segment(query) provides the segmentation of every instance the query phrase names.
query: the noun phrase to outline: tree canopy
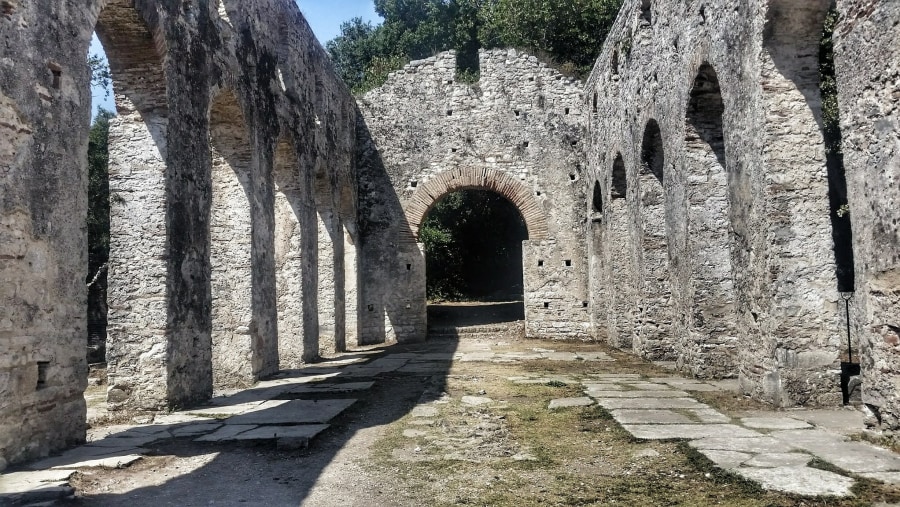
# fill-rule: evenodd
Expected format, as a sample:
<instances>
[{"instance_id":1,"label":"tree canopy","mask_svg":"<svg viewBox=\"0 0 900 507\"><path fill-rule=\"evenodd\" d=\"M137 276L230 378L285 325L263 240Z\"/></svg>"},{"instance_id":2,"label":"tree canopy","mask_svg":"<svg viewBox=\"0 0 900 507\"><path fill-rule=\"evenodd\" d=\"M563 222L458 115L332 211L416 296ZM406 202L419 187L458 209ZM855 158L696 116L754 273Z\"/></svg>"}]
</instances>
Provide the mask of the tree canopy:
<instances>
[{"instance_id":1,"label":"tree canopy","mask_svg":"<svg viewBox=\"0 0 900 507\"><path fill-rule=\"evenodd\" d=\"M623 0L375 0L375 10L385 21L377 26L356 17L341 26L341 35L328 42L326 46L340 74L354 92L360 93L382 84L389 73L411 60L424 58L454 48L458 53L458 66L463 78L478 76L478 50L499 47L517 47L538 55L568 74L580 77L589 72L621 5Z\"/></svg>"}]
</instances>

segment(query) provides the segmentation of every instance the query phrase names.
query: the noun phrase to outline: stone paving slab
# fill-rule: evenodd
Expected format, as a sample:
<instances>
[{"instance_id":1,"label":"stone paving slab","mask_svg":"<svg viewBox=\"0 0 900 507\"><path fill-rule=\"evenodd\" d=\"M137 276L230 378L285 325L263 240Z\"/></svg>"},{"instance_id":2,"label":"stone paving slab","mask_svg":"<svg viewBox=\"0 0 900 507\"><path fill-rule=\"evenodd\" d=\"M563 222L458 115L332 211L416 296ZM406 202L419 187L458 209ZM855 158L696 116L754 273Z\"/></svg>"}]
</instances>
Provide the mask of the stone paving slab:
<instances>
[{"instance_id":1,"label":"stone paving slab","mask_svg":"<svg viewBox=\"0 0 900 507\"><path fill-rule=\"evenodd\" d=\"M327 424L311 424L307 425L273 426L260 426L238 434L226 440L241 441L253 441L274 440L278 447L295 449L307 447L310 440L331 426Z\"/></svg>"},{"instance_id":2,"label":"stone paving slab","mask_svg":"<svg viewBox=\"0 0 900 507\"><path fill-rule=\"evenodd\" d=\"M120 449L123 448L137 448L156 441L171 437L167 431L163 431L158 433L148 435L129 437L131 436L114 436L91 442L89 446Z\"/></svg>"},{"instance_id":3,"label":"stone paving slab","mask_svg":"<svg viewBox=\"0 0 900 507\"><path fill-rule=\"evenodd\" d=\"M818 469L802 466L767 468L744 467L733 469L735 473L745 478L760 484L763 489L774 490L800 495L813 496L834 496L843 497L852 495L850 488L855 484L853 479L830 472Z\"/></svg>"},{"instance_id":4,"label":"stone paving slab","mask_svg":"<svg viewBox=\"0 0 900 507\"><path fill-rule=\"evenodd\" d=\"M710 449L699 449L698 451L705 456L718 467L727 470L739 467L745 462L753 458L752 454L743 452L726 450Z\"/></svg>"},{"instance_id":5,"label":"stone paving slab","mask_svg":"<svg viewBox=\"0 0 900 507\"><path fill-rule=\"evenodd\" d=\"M40 470L42 471L8 473L0 475L0 505L10 505L43 502L51 502L74 495L74 489L68 485L68 481L76 470Z\"/></svg>"},{"instance_id":6,"label":"stone paving slab","mask_svg":"<svg viewBox=\"0 0 900 507\"><path fill-rule=\"evenodd\" d=\"M743 463L747 466L767 468L805 466L809 463L813 456L803 453L777 453L759 454Z\"/></svg>"},{"instance_id":7,"label":"stone paving slab","mask_svg":"<svg viewBox=\"0 0 900 507\"><path fill-rule=\"evenodd\" d=\"M153 425L172 425L196 423L196 424L209 422L210 420L209 416L194 415L182 412L177 412L175 413L158 415L154 416Z\"/></svg>"},{"instance_id":8,"label":"stone paving slab","mask_svg":"<svg viewBox=\"0 0 900 507\"><path fill-rule=\"evenodd\" d=\"M411 414L412 417L422 417L429 418L438 416L439 412L438 408L434 406L424 405L418 405L412 409Z\"/></svg>"},{"instance_id":9,"label":"stone paving slab","mask_svg":"<svg viewBox=\"0 0 900 507\"><path fill-rule=\"evenodd\" d=\"M720 435L709 437L691 441L688 445L699 450L709 449L716 450L723 450L756 453L773 453L784 452L796 449L794 446L770 436L765 436L758 434L754 437L733 438Z\"/></svg>"},{"instance_id":10,"label":"stone paving slab","mask_svg":"<svg viewBox=\"0 0 900 507\"><path fill-rule=\"evenodd\" d=\"M710 408L700 408L687 410L687 411L696 417L701 423L731 423L731 418L726 415L721 413L714 409Z\"/></svg>"},{"instance_id":11,"label":"stone paving slab","mask_svg":"<svg viewBox=\"0 0 900 507\"><path fill-rule=\"evenodd\" d=\"M611 414L616 421L621 424L690 424L695 423L690 418L682 414L669 410L656 409L652 410L625 409L611 411Z\"/></svg>"},{"instance_id":12,"label":"stone paving slab","mask_svg":"<svg viewBox=\"0 0 900 507\"><path fill-rule=\"evenodd\" d=\"M799 429L808 429L813 427L806 422L788 417L746 417L741 419L741 424L747 427L759 429L774 429L778 430Z\"/></svg>"},{"instance_id":13,"label":"stone paving slab","mask_svg":"<svg viewBox=\"0 0 900 507\"><path fill-rule=\"evenodd\" d=\"M625 384L633 389L648 391L656 391L654 392L670 390L671 386L667 384L654 383L650 382L632 382Z\"/></svg>"},{"instance_id":14,"label":"stone paving slab","mask_svg":"<svg viewBox=\"0 0 900 507\"><path fill-rule=\"evenodd\" d=\"M679 439L691 439L709 437L720 435L728 435L735 438L750 437L758 434L751 430L736 425L724 424L623 424L622 427L636 438L648 440Z\"/></svg>"},{"instance_id":15,"label":"stone paving slab","mask_svg":"<svg viewBox=\"0 0 900 507\"><path fill-rule=\"evenodd\" d=\"M611 381L618 381L628 379L641 379L641 375L639 374L612 373L597 373L587 375L592 378L603 379L608 379Z\"/></svg>"},{"instance_id":16,"label":"stone paving slab","mask_svg":"<svg viewBox=\"0 0 900 507\"><path fill-rule=\"evenodd\" d=\"M707 408L709 407L690 398L598 398L597 400L600 405L609 410L616 409L674 409Z\"/></svg>"},{"instance_id":17,"label":"stone paving slab","mask_svg":"<svg viewBox=\"0 0 900 507\"><path fill-rule=\"evenodd\" d=\"M130 455L101 458L63 465L56 466L52 468L53 470L87 468L119 468L128 466L144 457L138 454L130 454Z\"/></svg>"},{"instance_id":18,"label":"stone paving slab","mask_svg":"<svg viewBox=\"0 0 900 507\"><path fill-rule=\"evenodd\" d=\"M396 370L398 373L417 374L427 374L429 375L448 371L450 367L449 363L433 362L428 362L426 363L409 363Z\"/></svg>"},{"instance_id":19,"label":"stone paving slab","mask_svg":"<svg viewBox=\"0 0 900 507\"><path fill-rule=\"evenodd\" d=\"M461 401L464 405L477 406L486 405L490 404L494 402L491 398L474 396L462 396Z\"/></svg>"},{"instance_id":20,"label":"stone paving slab","mask_svg":"<svg viewBox=\"0 0 900 507\"><path fill-rule=\"evenodd\" d=\"M189 409L185 410L186 414L190 415L211 417L222 416L228 416L240 414L248 411L255 410L267 400L258 399L257 401L238 403L232 405L226 404L216 404L215 406Z\"/></svg>"},{"instance_id":21,"label":"stone paving slab","mask_svg":"<svg viewBox=\"0 0 900 507\"><path fill-rule=\"evenodd\" d=\"M254 411L230 417L224 421L228 425L253 425L276 424L301 424L326 423L335 417L356 402L356 399L334 399L332 400L285 400L270 401L262 404Z\"/></svg>"},{"instance_id":22,"label":"stone paving slab","mask_svg":"<svg viewBox=\"0 0 900 507\"><path fill-rule=\"evenodd\" d=\"M889 484L900 484L900 472L868 472L859 474L860 476L880 481Z\"/></svg>"},{"instance_id":23,"label":"stone paving slab","mask_svg":"<svg viewBox=\"0 0 900 507\"><path fill-rule=\"evenodd\" d=\"M294 387L287 392L291 394L302 394L315 393L320 394L364 391L374 387L375 381L364 381L362 382L332 383L314 384L305 384Z\"/></svg>"},{"instance_id":24,"label":"stone paving slab","mask_svg":"<svg viewBox=\"0 0 900 507\"><path fill-rule=\"evenodd\" d=\"M93 445L84 445L65 452L58 456L51 457L26 465L29 470L42 470L55 468L86 461L138 454L146 453L146 449L138 447L125 447L121 448L94 446Z\"/></svg>"},{"instance_id":25,"label":"stone paving slab","mask_svg":"<svg viewBox=\"0 0 900 507\"><path fill-rule=\"evenodd\" d=\"M226 425L214 432L195 439L196 442L218 442L230 440L234 437L239 434L256 428L256 425L241 425L234 424L230 425Z\"/></svg>"},{"instance_id":26,"label":"stone paving slab","mask_svg":"<svg viewBox=\"0 0 900 507\"><path fill-rule=\"evenodd\" d=\"M589 406L594 404L594 400L588 397L578 397L574 398L564 398L551 400L548 407L551 410L565 408Z\"/></svg>"},{"instance_id":27,"label":"stone paving slab","mask_svg":"<svg viewBox=\"0 0 900 507\"><path fill-rule=\"evenodd\" d=\"M585 389L585 390L602 391L621 391L626 389L622 385L615 383L602 383L597 380L587 380L581 382Z\"/></svg>"},{"instance_id":28,"label":"stone paving slab","mask_svg":"<svg viewBox=\"0 0 900 507\"><path fill-rule=\"evenodd\" d=\"M206 423L197 423L174 428L170 432L172 436L176 438L185 437L190 437L209 433L216 430L221 427L223 423L219 422L208 422Z\"/></svg>"},{"instance_id":29,"label":"stone paving slab","mask_svg":"<svg viewBox=\"0 0 900 507\"><path fill-rule=\"evenodd\" d=\"M632 390L610 391L602 390L586 389L585 392L592 397L597 398L690 398L688 392L672 390L668 391L652 391Z\"/></svg>"},{"instance_id":30,"label":"stone paving slab","mask_svg":"<svg viewBox=\"0 0 900 507\"><path fill-rule=\"evenodd\" d=\"M552 361L575 361L580 358L574 353L570 352L550 352L542 354L547 358Z\"/></svg>"}]
</instances>

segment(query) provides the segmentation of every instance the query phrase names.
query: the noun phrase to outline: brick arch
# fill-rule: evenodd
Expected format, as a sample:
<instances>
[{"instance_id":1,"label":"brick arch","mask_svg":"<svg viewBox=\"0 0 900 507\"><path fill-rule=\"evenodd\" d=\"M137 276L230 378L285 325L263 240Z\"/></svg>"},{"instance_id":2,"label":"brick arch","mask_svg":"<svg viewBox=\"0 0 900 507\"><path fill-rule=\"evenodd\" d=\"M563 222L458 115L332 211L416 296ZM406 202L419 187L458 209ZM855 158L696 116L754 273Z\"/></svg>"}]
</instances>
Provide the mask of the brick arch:
<instances>
[{"instance_id":1,"label":"brick arch","mask_svg":"<svg viewBox=\"0 0 900 507\"><path fill-rule=\"evenodd\" d=\"M543 240L549 237L548 223L545 213L531 191L518 180L504 172L486 169L458 168L438 174L419 187L405 206L405 214L413 237L417 240L420 226L430 209L445 195L458 190L473 189L490 190L506 198L518 209L524 220L531 240Z\"/></svg>"}]
</instances>

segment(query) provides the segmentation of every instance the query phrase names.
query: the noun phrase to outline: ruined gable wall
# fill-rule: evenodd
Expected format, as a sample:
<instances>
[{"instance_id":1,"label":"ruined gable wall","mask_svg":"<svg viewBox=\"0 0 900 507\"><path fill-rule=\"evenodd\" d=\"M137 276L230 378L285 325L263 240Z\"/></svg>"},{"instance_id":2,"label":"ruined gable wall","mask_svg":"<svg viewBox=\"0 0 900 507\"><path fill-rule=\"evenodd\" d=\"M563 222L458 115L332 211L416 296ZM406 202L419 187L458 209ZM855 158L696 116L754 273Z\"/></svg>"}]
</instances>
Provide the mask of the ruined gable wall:
<instances>
[{"instance_id":1,"label":"ruined gable wall","mask_svg":"<svg viewBox=\"0 0 900 507\"><path fill-rule=\"evenodd\" d=\"M250 229L234 233L234 240L247 243L249 254L224 272L249 279L247 292L232 295L250 301L249 338L233 355L247 354L249 381L278 369L280 349L296 351L295 361L318 353L316 289L320 259L317 250L316 204L311 192L315 166L326 179L326 199L353 236L355 172L353 167L355 120L353 101L293 1L283 0L167 3L150 1L68 2L5 2L0 19L7 42L0 51L0 149L3 155L0 201L3 295L0 329L0 466L50 452L84 438L86 271L86 152L90 102L89 73L84 59L95 27L109 52L119 117L111 126L111 187L117 195L113 202L109 367L111 408L158 409L203 401L211 394L213 372L212 307L223 303L212 298L210 254L213 154L210 139L211 105L226 90L234 96L240 119L228 125L244 142L247 187L241 198L224 206L249 218ZM279 164L301 182L290 207L301 235L285 239L300 244L300 273L285 281L301 287L301 296L281 306L301 307L302 319L293 319L294 329L276 330L278 294L275 255L275 191L272 170L277 145L291 145L280 151ZM334 266L335 312L340 308L346 267ZM134 24L116 24L128 17Z\"/></svg>"},{"instance_id":2,"label":"ruined gable wall","mask_svg":"<svg viewBox=\"0 0 900 507\"><path fill-rule=\"evenodd\" d=\"M371 139L361 146L360 177L360 213L365 255L363 270L366 277L363 300L364 332L373 339L424 339L425 285L424 258L415 243L414 233L425 210L444 194L454 177L469 178L477 172L489 187L506 174L512 181L502 188L517 188L513 201L530 221L524 205L534 199L538 216L548 224L545 236L532 229L524 250L526 306L526 333L531 336L587 337L587 313L582 304L586 297L583 234L585 212L580 181L583 177L582 135L585 115L581 108L580 83L563 76L531 57L511 49L480 52L481 80L472 84L457 82L454 52L415 62L392 74L384 86L367 93L360 101L364 134Z\"/></svg>"},{"instance_id":3,"label":"ruined gable wall","mask_svg":"<svg viewBox=\"0 0 900 507\"><path fill-rule=\"evenodd\" d=\"M844 157L848 183L848 195L853 232L856 279L856 293L851 304L852 331L854 346L862 347L853 354L861 363L864 402L877 408L884 423L893 429L900 425L900 402L898 398L898 375L900 370L900 199L900 82L900 6L896 2L845 0L837 2L841 19L836 31L835 51Z\"/></svg>"},{"instance_id":4,"label":"ruined gable wall","mask_svg":"<svg viewBox=\"0 0 900 507\"><path fill-rule=\"evenodd\" d=\"M803 3L725 1L702 4L654 0L646 11L640 1L626 1L587 85L585 103L590 108L596 94L597 108L589 124L589 180L596 178L604 189L602 224L594 230L600 272L590 274L613 288L597 295L599 323L606 312L609 333L614 344L633 343L635 352L651 358L664 349L684 372L703 377L739 376L745 391L779 405L840 403L836 369L841 349L828 212L824 148L817 120L820 116L817 75L818 39L828 2ZM628 180L624 199L614 197L612 171L617 154L621 154ZM654 120L659 125L659 142L653 142ZM624 239L627 249L616 247Z\"/></svg>"}]
</instances>

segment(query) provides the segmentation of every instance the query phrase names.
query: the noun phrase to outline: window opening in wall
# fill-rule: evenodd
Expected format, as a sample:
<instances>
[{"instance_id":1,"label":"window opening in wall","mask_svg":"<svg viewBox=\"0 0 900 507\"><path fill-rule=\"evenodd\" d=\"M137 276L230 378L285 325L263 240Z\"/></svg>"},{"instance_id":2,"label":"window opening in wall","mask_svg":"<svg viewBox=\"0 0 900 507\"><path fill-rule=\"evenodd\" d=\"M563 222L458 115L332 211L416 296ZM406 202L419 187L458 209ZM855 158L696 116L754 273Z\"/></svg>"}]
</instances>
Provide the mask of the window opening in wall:
<instances>
[{"instance_id":1,"label":"window opening in wall","mask_svg":"<svg viewBox=\"0 0 900 507\"><path fill-rule=\"evenodd\" d=\"M544 308L547 309L549 308L550 304L549 302L544 302L543 305Z\"/></svg>"},{"instance_id":2,"label":"window opening in wall","mask_svg":"<svg viewBox=\"0 0 900 507\"><path fill-rule=\"evenodd\" d=\"M411 271L412 265L410 264L406 264L406 267L407 271Z\"/></svg>"},{"instance_id":3,"label":"window opening in wall","mask_svg":"<svg viewBox=\"0 0 900 507\"><path fill-rule=\"evenodd\" d=\"M372 312L374 311L374 305L372 304L368 304L367 307L367 311Z\"/></svg>"},{"instance_id":4,"label":"window opening in wall","mask_svg":"<svg viewBox=\"0 0 900 507\"><path fill-rule=\"evenodd\" d=\"M54 63L51 63L48 65L52 75L52 81L51 86L55 89L59 89L61 85L62 68L58 64Z\"/></svg>"},{"instance_id":5,"label":"window opening in wall","mask_svg":"<svg viewBox=\"0 0 900 507\"><path fill-rule=\"evenodd\" d=\"M542 192L540 191L536 191L536 196L540 197L542 194Z\"/></svg>"},{"instance_id":6,"label":"window opening in wall","mask_svg":"<svg viewBox=\"0 0 900 507\"><path fill-rule=\"evenodd\" d=\"M538 267L543 267L544 263L544 261L542 260L538 260Z\"/></svg>"},{"instance_id":7,"label":"window opening in wall","mask_svg":"<svg viewBox=\"0 0 900 507\"><path fill-rule=\"evenodd\" d=\"M514 113L516 117L519 117L520 115L520 111L518 110L514 110Z\"/></svg>"},{"instance_id":8,"label":"window opening in wall","mask_svg":"<svg viewBox=\"0 0 900 507\"><path fill-rule=\"evenodd\" d=\"M567 258L564 262L565 266L567 267L571 267L572 265L572 260L568 259Z\"/></svg>"},{"instance_id":9,"label":"window opening in wall","mask_svg":"<svg viewBox=\"0 0 900 507\"><path fill-rule=\"evenodd\" d=\"M36 387L39 390L44 388L47 386L48 378L48 371L50 363L47 361L37 361L38 373Z\"/></svg>"},{"instance_id":10,"label":"window opening in wall","mask_svg":"<svg viewBox=\"0 0 900 507\"><path fill-rule=\"evenodd\" d=\"M582 308L588 308L588 302L586 301L582 301Z\"/></svg>"},{"instance_id":11,"label":"window opening in wall","mask_svg":"<svg viewBox=\"0 0 900 507\"><path fill-rule=\"evenodd\" d=\"M602 188L599 181L595 181L593 188L592 202L591 206L592 212L592 216L591 218L593 222L598 222L602 221L603 205L602 192L603 194Z\"/></svg>"},{"instance_id":12,"label":"window opening in wall","mask_svg":"<svg viewBox=\"0 0 900 507\"><path fill-rule=\"evenodd\" d=\"M572 173L569 174L570 181L576 181L576 174Z\"/></svg>"},{"instance_id":13,"label":"window opening in wall","mask_svg":"<svg viewBox=\"0 0 900 507\"><path fill-rule=\"evenodd\" d=\"M564 114L567 115L571 114L570 113L570 108L566 107L564 110Z\"/></svg>"},{"instance_id":14,"label":"window opening in wall","mask_svg":"<svg viewBox=\"0 0 900 507\"><path fill-rule=\"evenodd\" d=\"M454 153L456 153L458 149L454 147L455 148L451 148L451 152Z\"/></svg>"},{"instance_id":15,"label":"window opening in wall","mask_svg":"<svg viewBox=\"0 0 900 507\"><path fill-rule=\"evenodd\" d=\"M416 188L418 183L417 180L412 180L410 181L410 185L412 188Z\"/></svg>"},{"instance_id":16,"label":"window opening in wall","mask_svg":"<svg viewBox=\"0 0 900 507\"><path fill-rule=\"evenodd\" d=\"M524 141L523 143L523 147L526 148L530 147L529 146L529 142L528 141Z\"/></svg>"},{"instance_id":17,"label":"window opening in wall","mask_svg":"<svg viewBox=\"0 0 900 507\"><path fill-rule=\"evenodd\" d=\"M447 110L446 115L448 116L452 116L453 114L453 110Z\"/></svg>"},{"instance_id":18,"label":"window opening in wall","mask_svg":"<svg viewBox=\"0 0 900 507\"><path fill-rule=\"evenodd\" d=\"M833 35L838 18L837 9L831 9L826 16L819 56L820 87L822 96L822 128L826 151L826 164L828 173L830 214L838 288L839 292L850 292L855 290L854 258L850 212L847 196L847 186L842 147L842 136L837 98L837 83L835 71Z\"/></svg>"},{"instance_id":19,"label":"window opening in wall","mask_svg":"<svg viewBox=\"0 0 900 507\"><path fill-rule=\"evenodd\" d=\"M640 19L648 24L652 24L652 17L651 0L641 0L641 4Z\"/></svg>"},{"instance_id":20,"label":"window opening in wall","mask_svg":"<svg viewBox=\"0 0 900 507\"><path fill-rule=\"evenodd\" d=\"M619 55L617 50L614 50L612 55L611 62L611 71L612 75L619 75Z\"/></svg>"},{"instance_id":21,"label":"window opening in wall","mask_svg":"<svg viewBox=\"0 0 900 507\"><path fill-rule=\"evenodd\" d=\"M611 195L613 199L621 199L626 197L627 191L627 179L625 165L621 154L617 154L613 165Z\"/></svg>"},{"instance_id":22,"label":"window opening in wall","mask_svg":"<svg viewBox=\"0 0 900 507\"><path fill-rule=\"evenodd\" d=\"M594 91L593 96L592 105L592 109L593 113L597 113L598 111L598 93Z\"/></svg>"}]
</instances>

